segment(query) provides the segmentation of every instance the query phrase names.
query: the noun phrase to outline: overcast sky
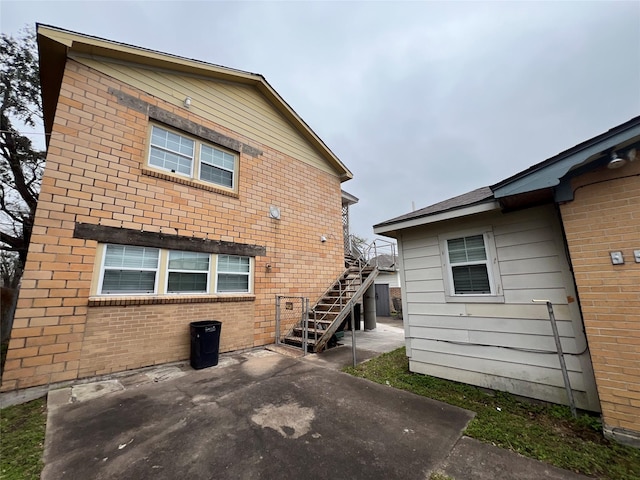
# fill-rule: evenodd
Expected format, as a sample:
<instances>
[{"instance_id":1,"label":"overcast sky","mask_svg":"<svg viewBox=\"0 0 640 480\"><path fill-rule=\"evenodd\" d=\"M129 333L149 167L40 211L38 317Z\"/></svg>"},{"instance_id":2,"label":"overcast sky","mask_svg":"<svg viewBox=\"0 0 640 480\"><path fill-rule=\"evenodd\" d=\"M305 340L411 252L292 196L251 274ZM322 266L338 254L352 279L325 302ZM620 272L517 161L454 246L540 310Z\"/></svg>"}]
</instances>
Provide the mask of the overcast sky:
<instances>
[{"instance_id":1,"label":"overcast sky","mask_svg":"<svg viewBox=\"0 0 640 480\"><path fill-rule=\"evenodd\" d=\"M640 114L640 2L244 2L94 1L70 2L0 1L1 32L15 35L22 26L38 22L138 46L261 74L354 173L354 179L343 184L344 189L361 199L352 209L352 232L373 239L372 225L412 211L412 201L417 209L482 186L491 185Z\"/></svg>"}]
</instances>

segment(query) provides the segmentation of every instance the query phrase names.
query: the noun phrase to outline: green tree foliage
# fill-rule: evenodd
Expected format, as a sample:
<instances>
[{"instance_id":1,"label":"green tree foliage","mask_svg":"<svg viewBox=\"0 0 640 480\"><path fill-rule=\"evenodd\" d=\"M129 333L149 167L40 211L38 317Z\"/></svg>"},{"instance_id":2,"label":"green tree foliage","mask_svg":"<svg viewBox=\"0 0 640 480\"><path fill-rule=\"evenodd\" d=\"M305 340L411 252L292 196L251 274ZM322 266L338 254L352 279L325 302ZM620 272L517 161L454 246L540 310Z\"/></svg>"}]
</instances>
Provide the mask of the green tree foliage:
<instances>
[{"instance_id":1,"label":"green tree foliage","mask_svg":"<svg viewBox=\"0 0 640 480\"><path fill-rule=\"evenodd\" d=\"M4 34L0 34L0 183L2 187L0 194L0 249L17 256L19 269L16 285L25 263L31 235L46 152L35 149L30 139L19 128L35 128L42 124L42 113L38 59L35 34L32 30L23 30L17 38Z\"/></svg>"}]
</instances>

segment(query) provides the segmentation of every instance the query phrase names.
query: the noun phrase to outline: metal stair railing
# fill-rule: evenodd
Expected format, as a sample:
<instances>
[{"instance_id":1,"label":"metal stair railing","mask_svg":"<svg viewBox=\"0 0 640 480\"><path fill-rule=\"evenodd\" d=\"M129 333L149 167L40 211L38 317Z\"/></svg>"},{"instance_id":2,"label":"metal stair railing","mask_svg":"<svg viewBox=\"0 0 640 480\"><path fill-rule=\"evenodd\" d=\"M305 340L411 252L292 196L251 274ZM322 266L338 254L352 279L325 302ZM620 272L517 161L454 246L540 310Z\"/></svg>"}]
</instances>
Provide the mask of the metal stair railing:
<instances>
[{"instance_id":1,"label":"metal stair railing","mask_svg":"<svg viewBox=\"0 0 640 480\"><path fill-rule=\"evenodd\" d=\"M351 312L351 306L356 303L363 296L366 291L373 283L378 274L379 270L375 266L374 268L360 285L356 292L350 297L337 316L327 328L323 331L323 335L318 339L317 338L314 347L314 352L319 352L323 350L325 345L326 345L342 323Z\"/></svg>"},{"instance_id":2,"label":"metal stair railing","mask_svg":"<svg viewBox=\"0 0 640 480\"><path fill-rule=\"evenodd\" d=\"M348 260L351 265L345 269L321 296L313 308L309 310L307 305L306 313L298 324L293 326L284 337L295 336L293 331L297 328L302 328L301 337L302 348L306 352L309 345L313 345L313 352L321 352L351 311L352 305L359 302L368 288L372 285L380 270L390 270L389 265L379 265L380 253L388 248L391 253L388 258L394 259L391 266L395 270L395 244L386 240L378 239L368 245L358 239L350 242L352 246L352 257ZM312 324L314 342L309 341L309 332L310 324ZM322 311L318 308L322 304Z\"/></svg>"}]
</instances>

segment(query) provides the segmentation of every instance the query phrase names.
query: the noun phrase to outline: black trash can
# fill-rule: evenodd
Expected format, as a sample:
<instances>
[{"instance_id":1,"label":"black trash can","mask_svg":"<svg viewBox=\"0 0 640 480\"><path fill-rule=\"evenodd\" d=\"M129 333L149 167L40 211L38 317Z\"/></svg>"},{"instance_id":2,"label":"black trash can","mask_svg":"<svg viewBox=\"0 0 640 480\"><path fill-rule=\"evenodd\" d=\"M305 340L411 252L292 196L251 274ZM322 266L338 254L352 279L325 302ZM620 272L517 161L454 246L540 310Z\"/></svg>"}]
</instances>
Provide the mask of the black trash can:
<instances>
[{"instance_id":1,"label":"black trash can","mask_svg":"<svg viewBox=\"0 0 640 480\"><path fill-rule=\"evenodd\" d=\"M190 360L192 368L199 369L214 366L218 364L220 335L222 325L220 321L207 320L207 321L190 322L191 351Z\"/></svg>"}]
</instances>

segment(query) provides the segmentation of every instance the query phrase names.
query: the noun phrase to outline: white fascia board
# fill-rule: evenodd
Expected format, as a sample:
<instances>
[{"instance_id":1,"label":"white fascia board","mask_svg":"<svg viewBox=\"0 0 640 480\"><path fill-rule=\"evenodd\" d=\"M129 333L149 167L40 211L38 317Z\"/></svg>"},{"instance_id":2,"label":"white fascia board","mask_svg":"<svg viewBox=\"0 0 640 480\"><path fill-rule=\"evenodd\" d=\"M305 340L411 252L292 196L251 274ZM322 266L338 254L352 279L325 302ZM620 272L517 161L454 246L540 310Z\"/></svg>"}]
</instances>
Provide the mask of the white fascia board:
<instances>
[{"instance_id":1,"label":"white fascia board","mask_svg":"<svg viewBox=\"0 0 640 480\"><path fill-rule=\"evenodd\" d=\"M405 220L400 222L374 228L374 233L383 235L387 232L396 231L430 224L452 219L464 217L499 209L500 205L496 200L490 200L492 201L447 211L423 217Z\"/></svg>"}]
</instances>

